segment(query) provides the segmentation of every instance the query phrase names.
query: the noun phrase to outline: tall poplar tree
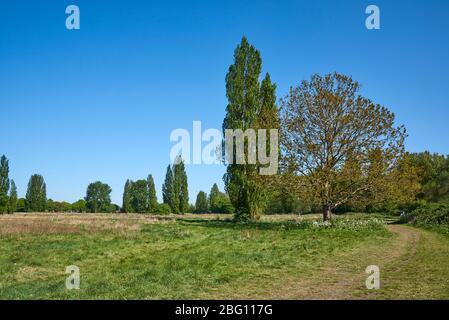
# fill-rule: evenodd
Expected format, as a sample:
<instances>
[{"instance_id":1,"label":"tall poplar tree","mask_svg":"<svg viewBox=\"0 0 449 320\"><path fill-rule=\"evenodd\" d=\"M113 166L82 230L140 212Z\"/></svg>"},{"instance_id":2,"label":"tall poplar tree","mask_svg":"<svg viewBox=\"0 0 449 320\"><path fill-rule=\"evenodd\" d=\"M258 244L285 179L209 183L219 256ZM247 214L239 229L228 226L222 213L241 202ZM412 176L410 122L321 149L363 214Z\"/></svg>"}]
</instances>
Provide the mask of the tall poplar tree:
<instances>
[{"instance_id":1,"label":"tall poplar tree","mask_svg":"<svg viewBox=\"0 0 449 320\"><path fill-rule=\"evenodd\" d=\"M5 155L3 155L0 160L0 214L8 212L9 202L8 197L8 193L10 185L9 174L9 162Z\"/></svg>"},{"instance_id":2,"label":"tall poplar tree","mask_svg":"<svg viewBox=\"0 0 449 320\"><path fill-rule=\"evenodd\" d=\"M225 118L223 122L223 134L228 129L240 129L244 131L248 129L254 129L257 135L257 129L279 129L278 110L276 106L275 85L271 83L271 77L267 74L261 84L259 80L261 74L262 60L259 51L243 37L234 54L234 62L229 68L226 78L226 94L228 101ZM235 219L240 220L258 219L264 208L265 193L261 179L258 171L259 163L253 164L236 164L235 145L234 148L234 158L230 159L224 178L225 188L236 211ZM248 152L245 147L245 159L248 159Z\"/></svg>"},{"instance_id":3,"label":"tall poplar tree","mask_svg":"<svg viewBox=\"0 0 449 320\"><path fill-rule=\"evenodd\" d=\"M175 184L173 171L171 165L168 165L166 173L166 175L164 183L162 187L163 198L163 202L169 205L172 210L173 213L179 213L179 192L178 195L175 191Z\"/></svg>"},{"instance_id":4,"label":"tall poplar tree","mask_svg":"<svg viewBox=\"0 0 449 320\"><path fill-rule=\"evenodd\" d=\"M17 190L14 180L11 180L10 194L9 199L9 213L13 213L16 212L17 208L17 203L18 199Z\"/></svg>"},{"instance_id":5,"label":"tall poplar tree","mask_svg":"<svg viewBox=\"0 0 449 320\"><path fill-rule=\"evenodd\" d=\"M175 161L173 165L174 183L174 189L175 195L179 201L179 212L184 213L188 210L189 204L188 186L187 175L185 170L185 166L184 162L182 158L178 156Z\"/></svg>"},{"instance_id":6,"label":"tall poplar tree","mask_svg":"<svg viewBox=\"0 0 449 320\"><path fill-rule=\"evenodd\" d=\"M209 209L207 198L207 194L204 191L200 191L197 196L195 206L195 212L198 213L206 213L210 210Z\"/></svg>"},{"instance_id":7,"label":"tall poplar tree","mask_svg":"<svg viewBox=\"0 0 449 320\"><path fill-rule=\"evenodd\" d=\"M149 194L148 192L149 197L148 202L148 211L149 213L153 213L157 212L158 206L158 204L156 192L154 180L151 174L150 174L147 179L148 189Z\"/></svg>"},{"instance_id":8,"label":"tall poplar tree","mask_svg":"<svg viewBox=\"0 0 449 320\"><path fill-rule=\"evenodd\" d=\"M214 183L211 189L209 196L209 207L212 212L214 212L214 210L217 206L219 201L220 196L220 192L217 184L215 183Z\"/></svg>"},{"instance_id":9,"label":"tall poplar tree","mask_svg":"<svg viewBox=\"0 0 449 320\"><path fill-rule=\"evenodd\" d=\"M25 206L27 212L41 212L45 211L46 207L47 198L46 197L46 185L44 179L41 175L35 174L30 177L27 190Z\"/></svg>"},{"instance_id":10,"label":"tall poplar tree","mask_svg":"<svg viewBox=\"0 0 449 320\"><path fill-rule=\"evenodd\" d=\"M131 196L132 181L128 179L125 184L124 189L123 196L122 211L125 213L129 213L132 211L131 200Z\"/></svg>"}]
</instances>

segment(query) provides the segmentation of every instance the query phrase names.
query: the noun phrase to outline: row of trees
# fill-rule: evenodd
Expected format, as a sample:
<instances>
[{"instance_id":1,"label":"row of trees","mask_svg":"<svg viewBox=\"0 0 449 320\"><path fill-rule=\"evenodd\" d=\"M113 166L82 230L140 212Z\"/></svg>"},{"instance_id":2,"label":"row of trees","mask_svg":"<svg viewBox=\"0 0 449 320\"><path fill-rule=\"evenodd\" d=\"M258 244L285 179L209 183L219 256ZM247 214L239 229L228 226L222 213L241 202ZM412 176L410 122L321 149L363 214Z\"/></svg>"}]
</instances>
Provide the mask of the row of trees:
<instances>
[{"instance_id":1,"label":"row of trees","mask_svg":"<svg viewBox=\"0 0 449 320\"><path fill-rule=\"evenodd\" d=\"M163 203L158 203L154 180L151 174L144 180L133 181L128 179L124 187L122 208L112 203L110 196L112 190L109 185L98 181L88 184L85 198L72 203L55 201L47 198L45 181L41 175L36 174L30 177L25 198L18 199L16 187L14 181L9 179L9 160L3 155L0 160L0 213L25 212L88 212L97 213L101 212L146 213L160 214L193 212L202 213L210 212L219 213L232 213L233 209L228 196L219 190L217 183L211 188L209 199L204 192L200 192L197 199L197 206L189 205L188 181L183 160L178 156L173 165L168 165L165 181L163 185ZM204 200L203 204L201 198L204 194Z\"/></svg>"},{"instance_id":2,"label":"row of trees","mask_svg":"<svg viewBox=\"0 0 449 320\"><path fill-rule=\"evenodd\" d=\"M234 213L234 208L231 203L229 197L224 193L220 191L217 184L214 184L210 191L209 198L204 191L200 191L197 196L195 206L192 212L199 213Z\"/></svg>"},{"instance_id":3,"label":"row of trees","mask_svg":"<svg viewBox=\"0 0 449 320\"><path fill-rule=\"evenodd\" d=\"M163 203L168 205L170 208L172 213L178 214L179 213L184 213L188 211L189 207L188 181L186 172L184 162L180 156L177 156L173 164L174 165L168 165L166 173L165 180L162 187Z\"/></svg>"}]
</instances>

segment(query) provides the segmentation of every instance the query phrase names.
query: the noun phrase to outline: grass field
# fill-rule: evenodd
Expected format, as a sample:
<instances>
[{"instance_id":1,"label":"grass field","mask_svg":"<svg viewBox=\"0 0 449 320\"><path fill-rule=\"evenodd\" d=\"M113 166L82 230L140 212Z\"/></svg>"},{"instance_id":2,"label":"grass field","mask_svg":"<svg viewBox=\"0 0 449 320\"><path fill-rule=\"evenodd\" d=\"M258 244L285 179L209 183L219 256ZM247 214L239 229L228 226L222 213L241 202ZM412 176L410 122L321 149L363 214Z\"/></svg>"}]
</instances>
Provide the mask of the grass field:
<instances>
[{"instance_id":1,"label":"grass field","mask_svg":"<svg viewBox=\"0 0 449 320\"><path fill-rule=\"evenodd\" d=\"M303 220L313 220L320 216L266 216L260 222L248 224L234 224L224 215L199 215L173 216L78 214L15 214L0 216L0 299L269 299L384 299L449 298L449 239L437 233L400 225L373 227L368 224L335 227L317 226ZM381 268L381 289L368 291L365 286L365 267L375 264ZM81 281L80 290L67 290L65 286L66 268L69 264L80 267ZM347 215L354 221L361 221L367 216Z\"/></svg>"}]
</instances>

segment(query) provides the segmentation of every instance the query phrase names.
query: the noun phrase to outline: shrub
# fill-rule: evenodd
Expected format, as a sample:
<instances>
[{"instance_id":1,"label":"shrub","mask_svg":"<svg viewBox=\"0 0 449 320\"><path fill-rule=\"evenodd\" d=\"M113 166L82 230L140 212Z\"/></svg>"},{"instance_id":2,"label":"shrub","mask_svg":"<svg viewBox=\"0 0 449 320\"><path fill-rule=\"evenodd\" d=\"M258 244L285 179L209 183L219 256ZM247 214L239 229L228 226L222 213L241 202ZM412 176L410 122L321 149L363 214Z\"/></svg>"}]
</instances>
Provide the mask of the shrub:
<instances>
[{"instance_id":1,"label":"shrub","mask_svg":"<svg viewBox=\"0 0 449 320\"><path fill-rule=\"evenodd\" d=\"M419 225L430 226L445 225L449 226L449 202L443 203L434 203L421 206L416 209L408 214L404 214L401 218L401 222L408 223L414 223Z\"/></svg>"},{"instance_id":2,"label":"shrub","mask_svg":"<svg viewBox=\"0 0 449 320\"><path fill-rule=\"evenodd\" d=\"M157 214L164 215L172 213L172 211L169 205L165 203L161 203L163 204L158 204L154 213Z\"/></svg>"}]
</instances>

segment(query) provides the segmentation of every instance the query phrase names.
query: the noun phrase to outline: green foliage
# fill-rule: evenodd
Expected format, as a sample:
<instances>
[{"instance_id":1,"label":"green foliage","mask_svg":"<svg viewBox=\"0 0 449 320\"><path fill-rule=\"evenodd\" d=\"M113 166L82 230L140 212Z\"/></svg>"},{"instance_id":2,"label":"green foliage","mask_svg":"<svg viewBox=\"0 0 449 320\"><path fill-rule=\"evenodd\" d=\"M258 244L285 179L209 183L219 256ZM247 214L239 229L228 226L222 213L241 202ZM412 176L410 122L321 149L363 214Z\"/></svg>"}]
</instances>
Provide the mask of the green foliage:
<instances>
[{"instance_id":1,"label":"green foliage","mask_svg":"<svg viewBox=\"0 0 449 320\"><path fill-rule=\"evenodd\" d=\"M111 204L110 194L112 190L110 186L99 181L97 181L88 185L85 198L87 210L94 213L103 212L111 212L112 209Z\"/></svg>"},{"instance_id":2,"label":"green foliage","mask_svg":"<svg viewBox=\"0 0 449 320\"><path fill-rule=\"evenodd\" d=\"M217 184L215 183L211 189L209 196L209 199L208 203L210 212L215 213L234 213L234 208L229 198L225 193L221 192L220 191Z\"/></svg>"},{"instance_id":3,"label":"green foliage","mask_svg":"<svg viewBox=\"0 0 449 320\"><path fill-rule=\"evenodd\" d=\"M421 206L410 213L402 215L401 218L401 222L409 222L424 226L437 226L444 225L445 227L449 227L449 202L443 202L441 203L432 203L425 205Z\"/></svg>"},{"instance_id":4,"label":"green foliage","mask_svg":"<svg viewBox=\"0 0 449 320\"><path fill-rule=\"evenodd\" d=\"M215 213L218 211L216 211L218 207L218 203L220 196L220 192L217 184L215 183L214 183L211 189L209 196L209 207L211 211L211 212Z\"/></svg>"},{"instance_id":5,"label":"green foliage","mask_svg":"<svg viewBox=\"0 0 449 320\"><path fill-rule=\"evenodd\" d=\"M9 210L9 201L8 192L10 187L9 172L9 162L5 155L1 155L3 156L0 159L0 214L7 213Z\"/></svg>"},{"instance_id":6,"label":"green foliage","mask_svg":"<svg viewBox=\"0 0 449 320\"><path fill-rule=\"evenodd\" d=\"M421 153L414 153L410 154L411 162L417 167L420 172L420 182L422 186L422 190L418 195L418 199L422 199L431 202L436 202L449 200L449 157L437 154L432 154L428 152L423 152Z\"/></svg>"},{"instance_id":7,"label":"green foliage","mask_svg":"<svg viewBox=\"0 0 449 320\"><path fill-rule=\"evenodd\" d=\"M180 213L184 213L188 210L189 206L188 183L187 175L185 170L185 166L184 162L180 156L177 156L172 166L168 165L166 174L165 181L162 187L163 198L163 202L167 204L171 207L172 212L176 214Z\"/></svg>"},{"instance_id":8,"label":"green foliage","mask_svg":"<svg viewBox=\"0 0 449 320\"><path fill-rule=\"evenodd\" d=\"M162 187L163 199L163 203L168 204L170 207L172 212L174 213L178 213L179 211L179 194L175 193L174 177L172 168L169 164L167 168L165 180Z\"/></svg>"},{"instance_id":9,"label":"green foliage","mask_svg":"<svg viewBox=\"0 0 449 320\"><path fill-rule=\"evenodd\" d=\"M149 175L147 179L149 196L148 205L148 212L151 213L155 212L157 210L158 206L158 204L156 192L154 180L152 176L153 175Z\"/></svg>"},{"instance_id":10,"label":"green foliage","mask_svg":"<svg viewBox=\"0 0 449 320\"><path fill-rule=\"evenodd\" d=\"M122 210L124 213L128 213L133 211L132 204L132 181L128 179L125 184L124 189L123 197Z\"/></svg>"},{"instance_id":11,"label":"green foliage","mask_svg":"<svg viewBox=\"0 0 449 320\"><path fill-rule=\"evenodd\" d=\"M71 207L74 212L81 213L85 213L87 210L87 204L85 200L83 199L81 199L77 201L73 203L72 203Z\"/></svg>"},{"instance_id":12,"label":"green foliage","mask_svg":"<svg viewBox=\"0 0 449 320\"><path fill-rule=\"evenodd\" d=\"M282 136L283 171L304 178L289 186L290 190L306 189L310 200L321 203L324 221L331 219L331 211L343 204L362 198L371 193L375 199L378 194L385 194L390 181L387 177L390 169L403 156L404 140L406 135L404 126L395 127L395 115L388 109L360 95L360 84L350 77L336 73L323 76L313 75L310 81L303 81L300 86L291 89L289 94L282 101Z\"/></svg>"},{"instance_id":13,"label":"green foliage","mask_svg":"<svg viewBox=\"0 0 449 320\"><path fill-rule=\"evenodd\" d=\"M195 206L195 213L205 213L209 212L209 207L206 193L204 191L200 191L197 196Z\"/></svg>"},{"instance_id":14,"label":"green foliage","mask_svg":"<svg viewBox=\"0 0 449 320\"><path fill-rule=\"evenodd\" d=\"M19 212L26 212L26 199L24 198L19 198L17 202L17 207L16 211Z\"/></svg>"},{"instance_id":15,"label":"green foliage","mask_svg":"<svg viewBox=\"0 0 449 320\"><path fill-rule=\"evenodd\" d=\"M259 51L249 43L244 36L234 53L234 62L229 68L226 78L226 94L228 101L225 117L223 123L223 133L227 129L240 129L244 131L248 129L271 129L277 128L273 121L278 118L277 113L275 90L276 86L272 83L268 74L261 85L259 79L261 73L262 61ZM265 194L263 184L260 180L258 169L261 164L237 164L234 151L234 159L230 159L224 179L226 190L236 211L235 219L243 221L258 219L263 210ZM247 150L245 150L245 159L247 159Z\"/></svg>"},{"instance_id":16,"label":"green foliage","mask_svg":"<svg viewBox=\"0 0 449 320\"><path fill-rule=\"evenodd\" d=\"M17 211L17 203L18 199L17 190L14 180L11 180L10 194L9 197L9 213L13 213Z\"/></svg>"},{"instance_id":17,"label":"green foliage","mask_svg":"<svg viewBox=\"0 0 449 320\"><path fill-rule=\"evenodd\" d=\"M137 213L146 213L148 210L149 193L147 180L137 180L131 184L131 200L132 212Z\"/></svg>"},{"instance_id":18,"label":"green foliage","mask_svg":"<svg viewBox=\"0 0 449 320\"><path fill-rule=\"evenodd\" d=\"M188 209L189 203L188 188L187 175L185 170L185 166L184 162L179 155L175 160L175 162L172 169L174 178L174 188L175 196L179 201L179 210L178 208L179 213L185 213Z\"/></svg>"},{"instance_id":19,"label":"green foliage","mask_svg":"<svg viewBox=\"0 0 449 320\"><path fill-rule=\"evenodd\" d=\"M295 193L282 191L275 191L270 193L269 198L268 204L265 212L268 214L302 214L311 212L311 207L303 202L299 198Z\"/></svg>"},{"instance_id":20,"label":"green foliage","mask_svg":"<svg viewBox=\"0 0 449 320\"><path fill-rule=\"evenodd\" d=\"M29 181L26 195L25 210L28 212L44 212L46 209L46 204L47 200L46 195L46 185L44 179L41 175L36 174L32 175Z\"/></svg>"},{"instance_id":21,"label":"green foliage","mask_svg":"<svg viewBox=\"0 0 449 320\"><path fill-rule=\"evenodd\" d=\"M156 214L163 215L169 214L172 213L171 208L168 204L164 203L160 204L158 204L154 213Z\"/></svg>"}]
</instances>

